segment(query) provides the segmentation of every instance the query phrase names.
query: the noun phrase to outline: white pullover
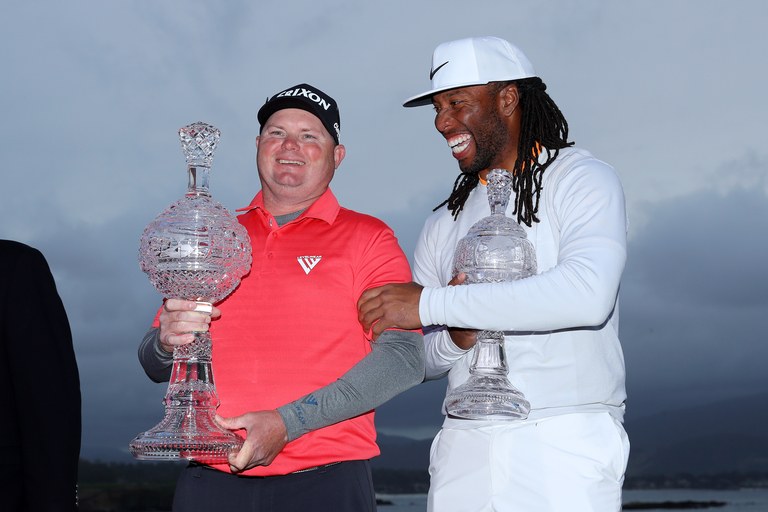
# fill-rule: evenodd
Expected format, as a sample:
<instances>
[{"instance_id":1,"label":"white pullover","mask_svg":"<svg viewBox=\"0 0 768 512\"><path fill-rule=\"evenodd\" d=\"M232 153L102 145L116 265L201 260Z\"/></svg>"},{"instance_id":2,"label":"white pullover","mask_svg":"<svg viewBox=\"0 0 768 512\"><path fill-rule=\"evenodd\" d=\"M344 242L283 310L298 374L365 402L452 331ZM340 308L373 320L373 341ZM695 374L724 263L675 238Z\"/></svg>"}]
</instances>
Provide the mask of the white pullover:
<instances>
[{"instance_id":1,"label":"white pullover","mask_svg":"<svg viewBox=\"0 0 768 512\"><path fill-rule=\"evenodd\" d=\"M538 216L540 220L531 227L523 226L536 251L537 275L513 282L450 286L454 248L475 222L490 214L486 187L480 183L471 193L457 221L445 207L428 218L418 241L414 257L414 279L425 287L421 296L419 311L423 325L446 326L505 331L505 347L509 365L509 379L531 402L530 419L571 412L608 411L619 420L623 419L626 394L624 360L618 336L618 289L626 258L627 224L623 189L614 169L584 150L566 147L544 172ZM427 379L436 379L448 373L448 391L467 381L472 353L455 347L444 327L425 330ZM484 422L464 422L469 429ZM513 197L506 215L512 217Z\"/></svg>"}]
</instances>

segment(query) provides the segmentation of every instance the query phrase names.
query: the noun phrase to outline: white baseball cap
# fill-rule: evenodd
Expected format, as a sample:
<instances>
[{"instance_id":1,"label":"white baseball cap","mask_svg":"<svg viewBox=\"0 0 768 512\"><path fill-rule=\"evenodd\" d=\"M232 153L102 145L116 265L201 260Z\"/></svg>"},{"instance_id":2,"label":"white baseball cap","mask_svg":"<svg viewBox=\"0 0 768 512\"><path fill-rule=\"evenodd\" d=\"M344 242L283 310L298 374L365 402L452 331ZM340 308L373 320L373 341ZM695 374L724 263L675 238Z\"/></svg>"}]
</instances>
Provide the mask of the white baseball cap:
<instances>
[{"instance_id":1,"label":"white baseball cap","mask_svg":"<svg viewBox=\"0 0 768 512\"><path fill-rule=\"evenodd\" d=\"M533 66L521 50L507 41L497 37L486 36L456 40L440 44L433 52L432 65L429 75L432 85L431 90L405 100L404 107L413 107L431 104L431 99L434 94L450 89L476 85L482 85L492 82L522 79L536 76Z\"/></svg>"}]
</instances>

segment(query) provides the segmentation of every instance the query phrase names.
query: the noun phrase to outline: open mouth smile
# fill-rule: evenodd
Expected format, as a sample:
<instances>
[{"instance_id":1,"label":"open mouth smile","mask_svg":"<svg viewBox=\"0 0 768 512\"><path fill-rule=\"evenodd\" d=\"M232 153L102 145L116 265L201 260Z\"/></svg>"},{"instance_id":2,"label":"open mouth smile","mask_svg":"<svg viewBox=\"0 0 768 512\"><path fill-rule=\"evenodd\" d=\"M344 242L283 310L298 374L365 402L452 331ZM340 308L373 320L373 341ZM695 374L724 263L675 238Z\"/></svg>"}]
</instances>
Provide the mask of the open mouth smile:
<instances>
[{"instance_id":1,"label":"open mouth smile","mask_svg":"<svg viewBox=\"0 0 768 512\"><path fill-rule=\"evenodd\" d=\"M447 142L453 154L456 155L461 153L467 149L472 138L470 134L462 134L455 137L448 139Z\"/></svg>"}]
</instances>

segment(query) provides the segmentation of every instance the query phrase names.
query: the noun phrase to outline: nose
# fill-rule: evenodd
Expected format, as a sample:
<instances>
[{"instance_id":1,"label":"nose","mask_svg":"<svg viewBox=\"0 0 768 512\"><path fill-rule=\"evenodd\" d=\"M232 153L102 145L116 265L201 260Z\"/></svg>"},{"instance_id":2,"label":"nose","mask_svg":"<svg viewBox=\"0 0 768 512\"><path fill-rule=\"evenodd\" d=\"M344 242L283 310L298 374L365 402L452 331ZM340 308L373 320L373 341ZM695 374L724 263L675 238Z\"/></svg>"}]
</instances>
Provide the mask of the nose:
<instances>
[{"instance_id":1,"label":"nose","mask_svg":"<svg viewBox=\"0 0 768 512\"><path fill-rule=\"evenodd\" d=\"M436 112L434 123L436 128L439 132L443 134L447 132L452 125L453 119L448 113L446 109L444 109L437 113Z\"/></svg>"},{"instance_id":2,"label":"nose","mask_svg":"<svg viewBox=\"0 0 768 512\"><path fill-rule=\"evenodd\" d=\"M290 135L288 135L283 139L282 146L283 148L288 149L298 149L299 145L297 138Z\"/></svg>"}]
</instances>

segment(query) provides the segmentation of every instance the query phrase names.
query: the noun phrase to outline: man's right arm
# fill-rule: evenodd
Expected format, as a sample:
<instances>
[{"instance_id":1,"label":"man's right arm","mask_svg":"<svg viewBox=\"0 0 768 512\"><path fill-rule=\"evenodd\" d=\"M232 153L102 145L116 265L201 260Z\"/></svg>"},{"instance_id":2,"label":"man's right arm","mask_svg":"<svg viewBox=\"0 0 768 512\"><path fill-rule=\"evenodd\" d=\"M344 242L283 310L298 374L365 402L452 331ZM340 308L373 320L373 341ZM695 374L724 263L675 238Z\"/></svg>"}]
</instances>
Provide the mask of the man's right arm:
<instances>
[{"instance_id":1,"label":"man's right arm","mask_svg":"<svg viewBox=\"0 0 768 512\"><path fill-rule=\"evenodd\" d=\"M222 313L219 309L206 303L177 299L167 299L160 310L153 328L148 331L140 344L138 354L140 363L150 379L156 382L165 382L170 380L173 360L173 351L174 347L188 344L195 340L194 332L203 332L208 331L211 320L219 317Z\"/></svg>"},{"instance_id":2,"label":"man's right arm","mask_svg":"<svg viewBox=\"0 0 768 512\"><path fill-rule=\"evenodd\" d=\"M445 324L455 327L527 332L547 332L560 329L593 328L602 325L614 311L621 277L626 259L626 238L627 230L624 193L618 176L612 167L593 159L578 161L547 184L550 196L550 220L557 234L553 238L556 263L551 268L539 269L539 273L524 279L498 283L477 283L466 286L426 287L421 291L418 316L423 323Z\"/></svg>"},{"instance_id":3,"label":"man's right arm","mask_svg":"<svg viewBox=\"0 0 768 512\"><path fill-rule=\"evenodd\" d=\"M139 347L138 354L140 363L145 372L150 379L155 382L166 382L170 380L173 360L173 352L168 352L162 348L159 342L160 328L151 328L145 335Z\"/></svg>"}]
</instances>

